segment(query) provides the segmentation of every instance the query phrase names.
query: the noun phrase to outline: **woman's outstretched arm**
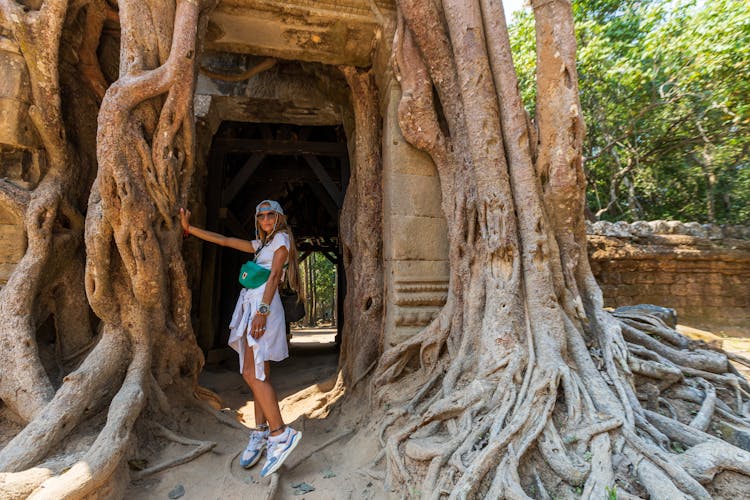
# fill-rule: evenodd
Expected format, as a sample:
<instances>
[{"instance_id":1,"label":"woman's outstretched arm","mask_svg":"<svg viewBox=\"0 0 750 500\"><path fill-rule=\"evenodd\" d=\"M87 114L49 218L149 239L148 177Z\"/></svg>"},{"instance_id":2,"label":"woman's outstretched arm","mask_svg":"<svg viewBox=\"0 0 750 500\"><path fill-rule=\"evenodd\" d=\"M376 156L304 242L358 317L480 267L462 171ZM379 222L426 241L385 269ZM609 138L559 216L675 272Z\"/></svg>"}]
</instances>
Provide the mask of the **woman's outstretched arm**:
<instances>
[{"instance_id":1,"label":"woman's outstretched arm","mask_svg":"<svg viewBox=\"0 0 750 500\"><path fill-rule=\"evenodd\" d=\"M181 208L180 211L180 219L183 230L188 234L195 236L200 239L223 246L232 248L249 253L254 253L255 249L250 241L232 237L228 237L218 233L196 227L189 223L191 211Z\"/></svg>"}]
</instances>

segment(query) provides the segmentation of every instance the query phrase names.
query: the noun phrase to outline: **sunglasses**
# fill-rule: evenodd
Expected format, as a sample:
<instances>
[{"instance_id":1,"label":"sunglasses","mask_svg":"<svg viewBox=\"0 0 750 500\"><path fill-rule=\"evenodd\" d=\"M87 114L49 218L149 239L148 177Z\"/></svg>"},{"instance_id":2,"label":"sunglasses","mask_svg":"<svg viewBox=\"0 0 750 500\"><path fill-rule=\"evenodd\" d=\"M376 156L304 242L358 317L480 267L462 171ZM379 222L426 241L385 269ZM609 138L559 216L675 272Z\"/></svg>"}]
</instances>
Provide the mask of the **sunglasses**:
<instances>
[{"instance_id":1,"label":"sunglasses","mask_svg":"<svg viewBox=\"0 0 750 500\"><path fill-rule=\"evenodd\" d=\"M274 212L268 212L264 213L261 213L256 216L257 220L271 219L275 218L279 215L278 214Z\"/></svg>"}]
</instances>

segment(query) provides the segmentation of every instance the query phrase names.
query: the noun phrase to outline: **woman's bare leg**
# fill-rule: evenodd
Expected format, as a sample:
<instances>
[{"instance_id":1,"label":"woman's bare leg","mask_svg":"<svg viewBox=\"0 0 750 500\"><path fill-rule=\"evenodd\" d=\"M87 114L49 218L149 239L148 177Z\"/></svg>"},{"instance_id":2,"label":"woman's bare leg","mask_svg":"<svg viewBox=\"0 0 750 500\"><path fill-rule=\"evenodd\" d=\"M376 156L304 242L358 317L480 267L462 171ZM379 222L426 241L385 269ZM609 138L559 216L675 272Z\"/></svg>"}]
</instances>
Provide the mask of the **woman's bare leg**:
<instances>
[{"instance_id":1,"label":"woman's bare leg","mask_svg":"<svg viewBox=\"0 0 750 500\"><path fill-rule=\"evenodd\" d=\"M255 375L255 369L253 349L248 346L245 350L245 357L243 367L243 377L253 393L255 412L256 426L267 420L270 429L277 432L271 434L276 435L283 431L284 424L281 415L276 393L270 382L270 362L264 363L264 369L266 377L263 381L258 380Z\"/></svg>"},{"instance_id":2,"label":"woman's bare leg","mask_svg":"<svg viewBox=\"0 0 750 500\"><path fill-rule=\"evenodd\" d=\"M257 398L254 395L254 407L255 423L256 427L263 425L268 425L268 423L262 408ZM270 362L264 362L264 368L266 379L270 381Z\"/></svg>"}]
</instances>

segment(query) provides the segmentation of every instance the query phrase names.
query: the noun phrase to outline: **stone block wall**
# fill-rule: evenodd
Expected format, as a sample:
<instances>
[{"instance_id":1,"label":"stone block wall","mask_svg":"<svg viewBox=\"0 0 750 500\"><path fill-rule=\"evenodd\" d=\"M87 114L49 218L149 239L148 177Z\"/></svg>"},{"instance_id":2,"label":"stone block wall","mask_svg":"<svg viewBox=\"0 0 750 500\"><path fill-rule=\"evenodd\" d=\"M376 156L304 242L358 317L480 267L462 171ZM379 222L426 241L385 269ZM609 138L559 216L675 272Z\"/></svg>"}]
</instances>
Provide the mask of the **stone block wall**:
<instances>
[{"instance_id":1,"label":"stone block wall","mask_svg":"<svg viewBox=\"0 0 750 500\"><path fill-rule=\"evenodd\" d=\"M726 227L669 221L652 221L648 222L619 223L598 222L587 226L591 267L604 295L605 305L613 307L643 303L656 304L676 309L680 320L703 325L750 326L750 228L739 226Z\"/></svg>"}]
</instances>

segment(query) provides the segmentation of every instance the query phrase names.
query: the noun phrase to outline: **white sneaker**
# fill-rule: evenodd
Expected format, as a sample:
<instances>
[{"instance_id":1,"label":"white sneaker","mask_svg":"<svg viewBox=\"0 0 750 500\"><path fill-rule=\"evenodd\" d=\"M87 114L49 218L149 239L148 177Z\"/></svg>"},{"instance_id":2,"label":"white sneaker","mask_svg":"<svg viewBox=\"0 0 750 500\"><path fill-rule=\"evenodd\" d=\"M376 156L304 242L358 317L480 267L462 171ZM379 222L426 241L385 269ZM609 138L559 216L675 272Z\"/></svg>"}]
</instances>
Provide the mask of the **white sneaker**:
<instances>
[{"instance_id":1,"label":"white sneaker","mask_svg":"<svg viewBox=\"0 0 750 500\"><path fill-rule=\"evenodd\" d=\"M245 468L249 468L255 465L259 460L264 449L266 449L269 432L267 427L263 430L253 430L250 435L246 449L242 453L240 457L240 465Z\"/></svg>"},{"instance_id":2,"label":"white sneaker","mask_svg":"<svg viewBox=\"0 0 750 500\"><path fill-rule=\"evenodd\" d=\"M302 433L291 428L287 427L283 433L279 436L280 439L273 439L277 436L269 436L268 445L267 460L261 472L261 477L264 478L276 471L291 453L298 444L302 437Z\"/></svg>"}]
</instances>

